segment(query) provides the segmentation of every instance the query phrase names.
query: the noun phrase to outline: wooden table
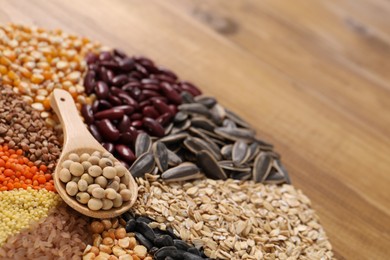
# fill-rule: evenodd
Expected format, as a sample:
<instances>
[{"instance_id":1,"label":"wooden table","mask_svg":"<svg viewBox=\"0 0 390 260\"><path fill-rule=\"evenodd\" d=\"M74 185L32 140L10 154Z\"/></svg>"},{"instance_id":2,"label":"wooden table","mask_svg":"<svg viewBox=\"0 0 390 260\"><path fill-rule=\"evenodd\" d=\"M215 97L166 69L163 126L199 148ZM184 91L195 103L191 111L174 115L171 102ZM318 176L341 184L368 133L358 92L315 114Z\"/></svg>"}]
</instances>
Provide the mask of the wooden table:
<instances>
[{"instance_id":1,"label":"wooden table","mask_svg":"<svg viewBox=\"0 0 390 260\"><path fill-rule=\"evenodd\" d=\"M100 41L109 46L119 47L131 54L144 54L178 73L180 77L195 82L208 94L216 96L220 102L240 114L257 128L259 135L273 143L282 155L295 185L303 190L311 199L332 242L337 259L384 259L390 255L390 42L390 3L385 0L324 0L320 1L304 0L252 0L230 1L216 0L146 1L124 0L53 1L35 0L31 1L1 0L0 5L0 23L12 22L37 25L48 28L59 28Z\"/></svg>"}]
</instances>

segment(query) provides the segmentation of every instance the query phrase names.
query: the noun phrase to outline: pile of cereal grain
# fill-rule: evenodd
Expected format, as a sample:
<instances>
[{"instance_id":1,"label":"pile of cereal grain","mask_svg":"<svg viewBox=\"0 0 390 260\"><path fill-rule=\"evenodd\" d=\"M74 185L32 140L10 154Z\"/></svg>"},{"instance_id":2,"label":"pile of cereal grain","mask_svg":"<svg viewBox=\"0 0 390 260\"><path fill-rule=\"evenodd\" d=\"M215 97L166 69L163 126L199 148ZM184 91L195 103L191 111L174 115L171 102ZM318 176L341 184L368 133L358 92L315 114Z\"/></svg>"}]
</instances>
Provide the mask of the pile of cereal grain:
<instances>
[{"instance_id":1,"label":"pile of cereal grain","mask_svg":"<svg viewBox=\"0 0 390 260\"><path fill-rule=\"evenodd\" d=\"M333 255L331 246L321 225L313 209L311 209L310 200L300 191L289 185L265 185L248 181L238 181L230 179L225 181L206 179L183 183L164 183L159 181L157 176L147 174L146 179L136 178L139 185L139 197L134 207L135 213L149 216L160 223L164 223L172 227L177 235L199 248L204 246L204 252L208 257L222 259L286 259L290 257L298 259L331 259Z\"/></svg>"},{"instance_id":2,"label":"pile of cereal grain","mask_svg":"<svg viewBox=\"0 0 390 260\"><path fill-rule=\"evenodd\" d=\"M46 125L45 121L41 117L39 112L34 110L33 108L22 99L20 95L15 93L8 87L0 85L0 145L7 144L9 148L19 148L23 150L26 156L38 166L42 164L46 165L49 171L53 171L61 151L60 143L54 130Z\"/></svg>"},{"instance_id":3,"label":"pile of cereal grain","mask_svg":"<svg viewBox=\"0 0 390 260\"><path fill-rule=\"evenodd\" d=\"M13 259L17 260L22 259L80 259L85 248L90 242L90 235L88 229L88 218L80 215L68 207L63 204L52 211L48 217L39 220L39 222L35 223L28 229L15 236L9 238L5 244L0 249L0 259Z\"/></svg>"},{"instance_id":4,"label":"pile of cereal grain","mask_svg":"<svg viewBox=\"0 0 390 260\"><path fill-rule=\"evenodd\" d=\"M44 189L39 190L35 190L30 187L26 189L17 189L10 191L4 191L0 192L0 245L4 243L9 235L17 234L21 230L28 227L31 221L37 221L41 218L47 216L49 210L56 206L60 200L59 195Z\"/></svg>"},{"instance_id":5,"label":"pile of cereal grain","mask_svg":"<svg viewBox=\"0 0 390 260\"><path fill-rule=\"evenodd\" d=\"M84 89L81 83L83 74L86 69L86 63L83 58L87 52L99 50L99 44L92 42L88 39L65 33L60 30L45 30L41 28L10 24L11 25L0 25L0 73L3 83L11 86L15 92L19 93L31 104L33 108L41 112L41 116L48 119L47 122L52 122L49 117L51 117L49 96L54 88L62 88L69 91L78 103L79 108L83 103L90 102L89 98L85 98Z\"/></svg>"}]
</instances>

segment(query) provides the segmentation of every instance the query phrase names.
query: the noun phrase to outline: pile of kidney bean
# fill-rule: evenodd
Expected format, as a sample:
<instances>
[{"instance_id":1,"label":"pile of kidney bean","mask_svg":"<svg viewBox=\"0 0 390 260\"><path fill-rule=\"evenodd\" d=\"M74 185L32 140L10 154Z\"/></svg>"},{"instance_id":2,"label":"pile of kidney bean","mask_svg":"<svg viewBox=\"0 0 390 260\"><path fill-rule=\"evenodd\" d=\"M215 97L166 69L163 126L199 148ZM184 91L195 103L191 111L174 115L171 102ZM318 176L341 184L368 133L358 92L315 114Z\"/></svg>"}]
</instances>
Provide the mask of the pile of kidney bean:
<instances>
[{"instance_id":1,"label":"pile of kidney bean","mask_svg":"<svg viewBox=\"0 0 390 260\"><path fill-rule=\"evenodd\" d=\"M96 98L92 105L83 105L81 112L90 131L97 140L110 152L127 165L130 165L136 159L134 153L134 143L138 133L143 130L152 136L160 137L164 136L164 128L172 122L174 116L177 112L177 106L182 103L181 92L186 91L194 96L201 95L200 90L191 83L180 80L172 71L156 66L152 60L144 57L130 57L118 49L111 52L105 51L98 54L90 53L86 56L88 70L84 79L85 90L88 95L95 94Z\"/></svg>"}]
</instances>

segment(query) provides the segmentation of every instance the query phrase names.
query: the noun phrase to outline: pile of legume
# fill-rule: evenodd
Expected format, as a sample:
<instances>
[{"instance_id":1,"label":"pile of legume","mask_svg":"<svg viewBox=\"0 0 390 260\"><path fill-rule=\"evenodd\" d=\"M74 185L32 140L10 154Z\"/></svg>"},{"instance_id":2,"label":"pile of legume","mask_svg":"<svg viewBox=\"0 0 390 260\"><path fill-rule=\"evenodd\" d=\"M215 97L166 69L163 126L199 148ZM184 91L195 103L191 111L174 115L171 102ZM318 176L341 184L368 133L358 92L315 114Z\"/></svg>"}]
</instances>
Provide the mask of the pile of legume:
<instances>
[{"instance_id":1,"label":"pile of legume","mask_svg":"<svg viewBox=\"0 0 390 260\"><path fill-rule=\"evenodd\" d=\"M4 191L0 192L0 245L2 245L6 240L8 236L18 233L21 230L28 227L31 221L36 221L47 215L49 210L57 205L60 200L59 196L56 193L45 190L46 189L36 190L29 187L26 189L16 189L9 191Z\"/></svg>"},{"instance_id":2,"label":"pile of legume","mask_svg":"<svg viewBox=\"0 0 390 260\"><path fill-rule=\"evenodd\" d=\"M62 88L68 90L78 103L79 109L82 104L91 102L90 98L86 98L84 92L84 88L81 83L82 76L86 68L86 64L84 60L85 53L98 50L99 44L92 42L88 39L65 33L60 30L45 30L41 28L18 25L0 25L0 73L3 84L7 84L11 86L15 92L19 93L31 104L33 108L41 112L40 114L43 118L47 118L51 117L49 95L54 88ZM47 122L54 123L49 118Z\"/></svg>"},{"instance_id":3,"label":"pile of legume","mask_svg":"<svg viewBox=\"0 0 390 260\"><path fill-rule=\"evenodd\" d=\"M44 119L40 116L39 112L35 111L32 107L23 100L20 95L15 93L8 87L0 85L0 145L6 144L10 149L22 149L26 157L38 167L42 164L46 165L48 172L52 172L59 157L60 153L60 143L55 132L52 127L47 126Z\"/></svg>"},{"instance_id":4,"label":"pile of legume","mask_svg":"<svg viewBox=\"0 0 390 260\"><path fill-rule=\"evenodd\" d=\"M84 153L79 156L75 153L71 153L65 161L61 165L62 169L59 172L59 179L65 184L65 188L68 195L74 197L81 204L87 205L88 209L96 211L101 210L109 210L113 208L118 208L131 199L131 193L128 187L130 180L130 174L123 165L119 162L109 153L101 153L96 150L93 154Z\"/></svg>"},{"instance_id":5,"label":"pile of legume","mask_svg":"<svg viewBox=\"0 0 390 260\"><path fill-rule=\"evenodd\" d=\"M199 95L200 91L190 83L179 80L173 72L157 66L150 59L143 57L130 57L118 50L111 52L105 51L97 55L92 53L87 55L88 71L84 79L85 93L97 95L92 105L87 104L83 106L81 112L91 132L98 141L102 142L105 148L127 164L131 164L135 160L134 151L134 144L138 131L145 131L154 136L161 137L165 135L165 127L168 127L177 111L177 106L183 102L180 93L187 91L195 95Z\"/></svg>"},{"instance_id":6,"label":"pile of legume","mask_svg":"<svg viewBox=\"0 0 390 260\"><path fill-rule=\"evenodd\" d=\"M93 244L87 246L83 254L83 260L99 259L122 260L152 260L152 257L149 255L145 246L139 244L133 232L129 234L123 226L127 223L117 217L113 219L96 220L91 223L90 228L93 234Z\"/></svg>"},{"instance_id":7,"label":"pile of legume","mask_svg":"<svg viewBox=\"0 0 390 260\"><path fill-rule=\"evenodd\" d=\"M79 214L63 203L50 213L46 218L42 218L38 221L32 224L30 228L23 231L19 234L9 238L5 244L0 249L0 259L16 260L25 259L80 259L82 254L90 240L91 235L88 230L88 218ZM49 194L55 194L51 192ZM43 210L38 208L37 210Z\"/></svg>"}]
</instances>

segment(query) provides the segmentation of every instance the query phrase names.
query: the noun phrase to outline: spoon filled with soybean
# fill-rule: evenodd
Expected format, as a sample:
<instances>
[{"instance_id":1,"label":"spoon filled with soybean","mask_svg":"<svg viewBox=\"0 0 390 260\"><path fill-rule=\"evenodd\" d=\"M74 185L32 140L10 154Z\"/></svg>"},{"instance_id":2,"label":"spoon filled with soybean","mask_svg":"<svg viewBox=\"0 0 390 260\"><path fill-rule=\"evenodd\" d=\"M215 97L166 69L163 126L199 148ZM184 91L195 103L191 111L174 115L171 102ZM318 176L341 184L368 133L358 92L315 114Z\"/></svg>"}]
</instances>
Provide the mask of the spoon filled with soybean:
<instances>
[{"instance_id":1,"label":"spoon filled with soybean","mask_svg":"<svg viewBox=\"0 0 390 260\"><path fill-rule=\"evenodd\" d=\"M136 201L138 193L138 187L131 173L90 134L80 117L72 96L66 90L55 89L52 93L50 99L51 106L59 118L61 123L64 135L64 141L62 153L58 161L54 174L54 183L58 193L65 202L71 207L82 214L96 218L111 218L122 214L130 209Z\"/></svg>"}]
</instances>

